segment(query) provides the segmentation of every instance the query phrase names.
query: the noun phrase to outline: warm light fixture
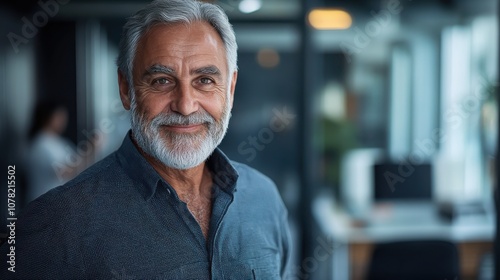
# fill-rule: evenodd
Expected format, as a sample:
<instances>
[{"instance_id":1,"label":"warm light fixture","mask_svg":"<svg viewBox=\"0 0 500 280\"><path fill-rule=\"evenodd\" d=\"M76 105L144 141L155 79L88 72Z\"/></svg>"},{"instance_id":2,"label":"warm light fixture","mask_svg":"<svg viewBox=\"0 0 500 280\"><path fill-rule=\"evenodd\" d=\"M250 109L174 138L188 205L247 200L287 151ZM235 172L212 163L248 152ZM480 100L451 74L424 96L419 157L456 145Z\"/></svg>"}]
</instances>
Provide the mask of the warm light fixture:
<instances>
[{"instance_id":1,"label":"warm light fixture","mask_svg":"<svg viewBox=\"0 0 500 280\"><path fill-rule=\"evenodd\" d=\"M345 11L337 9L314 9L309 13L308 18L309 23L313 28L321 30L325 30L348 29L352 24L352 18L350 14Z\"/></svg>"},{"instance_id":2,"label":"warm light fixture","mask_svg":"<svg viewBox=\"0 0 500 280\"><path fill-rule=\"evenodd\" d=\"M264 68L274 68L278 66L280 62L280 56L278 52L274 49L270 48L263 48L262 50L261 48L257 54L257 60L260 66Z\"/></svg>"},{"instance_id":3,"label":"warm light fixture","mask_svg":"<svg viewBox=\"0 0 500 280\"><path fill-rule=\"evenodd\" d=\"M244 13L250 13L254 12L258 10L262 7L262 3L261 0L242 0L239 4L239 10Z\"/></svg>"}]
</instances>

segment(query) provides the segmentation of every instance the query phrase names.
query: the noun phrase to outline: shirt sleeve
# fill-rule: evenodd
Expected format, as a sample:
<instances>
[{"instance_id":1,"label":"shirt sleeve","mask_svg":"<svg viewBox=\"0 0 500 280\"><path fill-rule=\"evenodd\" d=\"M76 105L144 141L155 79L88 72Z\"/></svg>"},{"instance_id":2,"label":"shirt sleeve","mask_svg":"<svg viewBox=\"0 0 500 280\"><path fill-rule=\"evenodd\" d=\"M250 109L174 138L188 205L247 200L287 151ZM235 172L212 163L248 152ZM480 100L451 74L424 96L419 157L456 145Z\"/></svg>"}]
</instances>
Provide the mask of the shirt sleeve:
<instances>
[{"instance_id":1,"label":"shirt sleeve","mask_svg":"<svg viewBox=\"0 0 500 280\"><path fill-rule=\"evenodd\" d=\"M291 236L289 224L288 219L288 214L285 208L281 217L281 222L280 229L281 227L282 250L282 255L280 275L281 279L285 279L287 275L289 275L292 268L292 244L293 244Z\"/></svg>"}]
</instances>

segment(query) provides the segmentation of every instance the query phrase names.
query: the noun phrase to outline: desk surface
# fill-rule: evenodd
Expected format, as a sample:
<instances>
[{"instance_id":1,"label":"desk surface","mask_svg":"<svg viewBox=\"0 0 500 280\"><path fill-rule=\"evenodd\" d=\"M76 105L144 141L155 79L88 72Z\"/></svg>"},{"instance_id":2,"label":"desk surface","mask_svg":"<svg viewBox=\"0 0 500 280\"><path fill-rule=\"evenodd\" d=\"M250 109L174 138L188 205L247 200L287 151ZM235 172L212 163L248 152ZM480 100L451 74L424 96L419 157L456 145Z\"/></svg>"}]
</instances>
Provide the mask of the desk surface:
<instances>
[{"instance_id":1,"label":"desk surface","mask_svg":"<svg viewBox=\"0 0 500 280\"><path fill-rule=\"evenodd\" d=\"M313 204L313 214L320 227L325 234L337 242L350 243L378 242L417 239L443 239L455 241L490 241L494 239L495 229L494 217L490 215L477 215L458 219L452 222L448 222L440 218L435 205L430 202L415 202L395 203L374 206L367 222L363 225L356 225L355 221L344 211L335 206L331 198L325 197L318 197Z\"/></svg>"}]
</instances>

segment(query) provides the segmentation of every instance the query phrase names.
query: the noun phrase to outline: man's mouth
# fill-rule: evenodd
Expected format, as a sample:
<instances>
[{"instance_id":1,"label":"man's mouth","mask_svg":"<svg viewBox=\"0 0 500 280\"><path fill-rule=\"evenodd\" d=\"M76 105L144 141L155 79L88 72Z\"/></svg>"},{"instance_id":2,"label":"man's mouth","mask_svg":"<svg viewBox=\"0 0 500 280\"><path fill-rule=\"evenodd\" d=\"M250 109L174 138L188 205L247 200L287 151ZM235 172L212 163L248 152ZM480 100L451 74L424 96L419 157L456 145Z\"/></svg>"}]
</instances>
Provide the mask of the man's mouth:
<instances>
[{"instance_id":1,"label":"man's mouth","mask_svg":"<svg viewBox=\"0 0 500 280\"><path fill-rule=\"evenodd\" d=\"M204 123L200 123L198 124L193 124L185 125L179 124L163 125L166 129L173 132L182 133L189 133L196 132L203 128L205 125Z\"/></svg>"}]
</instances>

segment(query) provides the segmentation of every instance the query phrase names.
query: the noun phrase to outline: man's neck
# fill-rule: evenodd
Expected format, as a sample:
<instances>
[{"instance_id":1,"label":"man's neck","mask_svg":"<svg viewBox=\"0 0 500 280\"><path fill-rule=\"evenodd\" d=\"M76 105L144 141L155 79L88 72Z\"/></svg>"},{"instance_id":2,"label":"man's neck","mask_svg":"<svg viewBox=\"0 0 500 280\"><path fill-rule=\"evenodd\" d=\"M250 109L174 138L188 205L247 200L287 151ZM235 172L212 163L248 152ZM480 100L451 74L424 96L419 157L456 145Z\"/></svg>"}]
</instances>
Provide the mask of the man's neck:
<instances>
[{"instance_id":1,"label":"man's neck","mask_svg":"<svg viewBox=\"0 0 500 280\"><path fill-rule=\"evenodd\" d=\"M205 196L209 193L212 185L212 177L209 169L205 162L204 162L199 165L189 169L182 170L169 167L165 165L153 157L142 150L133 140L134 144L145 158L162 178L172 186L180 197L194 197Z\"/></svg>"},{"instance_id":2,"label":"man's neck","mask_svg":"<svg viewBox=\"0 0 500 280\"><path fill-rule=\"evenodd\" d=\"M212 185L212 181L211 172L205 162L195 167L184 170L180 170L168 167L159 162L150 156L147 157L147 159L160 176L174 188L181 198L186 196L195 197L206 195L206 192L209 191Z\"/></svg>"}]
</instances>

